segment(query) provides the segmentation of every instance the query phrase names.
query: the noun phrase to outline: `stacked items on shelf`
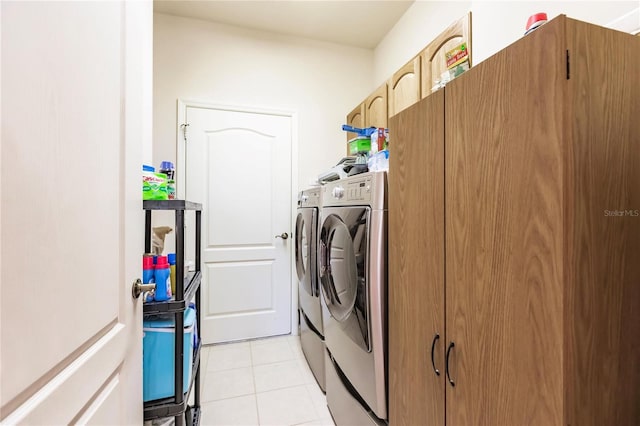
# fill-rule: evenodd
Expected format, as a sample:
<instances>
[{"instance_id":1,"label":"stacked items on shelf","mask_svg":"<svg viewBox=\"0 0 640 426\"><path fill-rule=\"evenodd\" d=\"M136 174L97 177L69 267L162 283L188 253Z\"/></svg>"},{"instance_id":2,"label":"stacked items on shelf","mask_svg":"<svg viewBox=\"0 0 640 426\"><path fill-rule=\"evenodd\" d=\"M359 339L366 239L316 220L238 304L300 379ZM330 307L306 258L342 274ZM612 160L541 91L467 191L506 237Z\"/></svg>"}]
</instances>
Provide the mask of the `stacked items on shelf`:
<instances>
[{"instance_id":1,"label":"stacked items on shelf","mask_svg":"<svg viewBox=\"0 0 640 426\"><path fill-rule=\"evenodd\" d=\"M149 165L143 165L142 185L143 200L171 200L175 199L176 189L174 177L175 176L175 172L173 163L168 161L162 161L157 173L154 167Z\"/></svg>"}]
</instances>

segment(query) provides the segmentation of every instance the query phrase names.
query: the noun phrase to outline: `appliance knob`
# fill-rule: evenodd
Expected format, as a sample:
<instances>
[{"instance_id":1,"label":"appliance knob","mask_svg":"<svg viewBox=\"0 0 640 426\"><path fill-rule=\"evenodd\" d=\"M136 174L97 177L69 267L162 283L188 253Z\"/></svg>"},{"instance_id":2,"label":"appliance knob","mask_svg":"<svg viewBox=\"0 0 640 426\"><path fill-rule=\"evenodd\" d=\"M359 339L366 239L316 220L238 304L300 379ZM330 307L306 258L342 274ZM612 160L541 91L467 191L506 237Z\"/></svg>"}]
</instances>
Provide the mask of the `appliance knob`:
<instances>
[{"instance_id":1,"label":"appliance knob","mask_svg":"<svg viewBox=\"0 0 640 426\"><path fill-rule=\"evenodd\" d=\"M335 198L339 199L343 198L344 194L344 188L342 187L334 187L333 190L332 194L334 197Z\"/></svg>"}]
</instances>

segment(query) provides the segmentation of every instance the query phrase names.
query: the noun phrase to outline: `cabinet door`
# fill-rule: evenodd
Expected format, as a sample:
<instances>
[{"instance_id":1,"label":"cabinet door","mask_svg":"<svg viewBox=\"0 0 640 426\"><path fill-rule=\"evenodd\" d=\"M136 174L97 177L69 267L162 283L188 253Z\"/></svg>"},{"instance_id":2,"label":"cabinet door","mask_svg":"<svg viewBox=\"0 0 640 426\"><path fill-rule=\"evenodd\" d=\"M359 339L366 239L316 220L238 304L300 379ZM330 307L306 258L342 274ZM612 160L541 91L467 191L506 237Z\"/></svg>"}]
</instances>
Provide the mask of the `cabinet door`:
<instances>
[{"instance_id":1,"label":"cabinet door","mask_svg":"<svg viewBox=\"0 0 640 426\"><path fill-rule=\"evenodd\" d=\"M389 98L388 102L389 112L389 117L393 116L409 106L414 104L421 99L420 83L420 56L417 56L395 73L392 76L389 83Z\"/></svg>"},{"instance_id":2,"label":"cabinet door","mask_svg":"<svg viewBox=\"0 0 640 426\"><path fill-rule=\"evenodd\" d=\"M422 98L429 95L436 79L439 79L441 74L447 69L445 57L445 53L462 43L466 41L471 65L471 11L468 14L452 24L430 43L420 54L422 65L421 71L422 85L421 83Z\"/></svg>"},{"instance_id":3,"label":"cabinet door","mask_svg":"<svg viewBox=\"0 0 640 426\"><path fill-rule=\"evenodd\" d=\"M559 425L563 423L563 251L563 106L567 88L563 24L549 22L543 31L535 32L483 62L483 66L448 84L445 89L446 287L446 344L454 343L449 360L449 369L456 386L446 385L446 425Z\"/></svg>"},{"instance_id":4,"label":"cabinet door","mask_svg":"<svg viewBox=\"0 0 640 426\"><path fill-rule=\"evenodd\" d=\"M640 100L640 55L627 55L627 52L640 52L640 38L566 18L570 67L569 90L572 107L573 150L566 149L573 167L571 180L565 178L565 185L573 189L573 197L565 197L567 229L567 250L564 276L569 287L564 297L565 305L564 328L571 339L566 338L565 371L566 424L591 426L604 425L640 425L640 261L640 211L631 209L640 209ZM620 58L615 67L603 59L608 57Z\"/></svg>"},{"instance_id":5,"label":"cabinet door","mask_svg":"<svg viewBox=\"0 0 640 426\"><path fill-rule=\"evenodd\" d=\"M386 128L388 120L387 95L387 84L385 83L374 91L365 101L365 127L381 127Z\"/></svg>"},{"instance_id":6,"label":"cabinet door","mask_svg":"<svg viewBox=\"0 0 640 426\"><path fill-rule=\"evenodd\" d=\"M364 102L361 103L348 114L346 118L346 123L351 126L358 128L364 128L364 112L365 106ZM347 141L351 140L357 136L357 134L351 132L347 132Z\"/></svg>"},{"instance_id":7,"label":"cabinet door","mask_svg":"<svg viewBox=\"0 0 640 426\"><path fill-rule=\"evenodd\" d=\"M346 121L348 125L358 128L363 128L365 122L364 118L365 114L365 103L361 103L348 114L346 118ZM347 141L357 136L356 134L351 132L347 132Z\"/></svg>"},{"instance_id":8,"label":"cabinet door","mask_svg":"<svg viewBox=\"0 0 640 426\"><path fill-rule=\"evenodd\" d=\"M444 91L439 91L390 119L390 132L394 138L393 154L390 158L389 183L389 417L390 425L444 425L444 350L445 346L444 311ZM433 345L433 366L430 358Z\"/></svg>"}]
</instances>

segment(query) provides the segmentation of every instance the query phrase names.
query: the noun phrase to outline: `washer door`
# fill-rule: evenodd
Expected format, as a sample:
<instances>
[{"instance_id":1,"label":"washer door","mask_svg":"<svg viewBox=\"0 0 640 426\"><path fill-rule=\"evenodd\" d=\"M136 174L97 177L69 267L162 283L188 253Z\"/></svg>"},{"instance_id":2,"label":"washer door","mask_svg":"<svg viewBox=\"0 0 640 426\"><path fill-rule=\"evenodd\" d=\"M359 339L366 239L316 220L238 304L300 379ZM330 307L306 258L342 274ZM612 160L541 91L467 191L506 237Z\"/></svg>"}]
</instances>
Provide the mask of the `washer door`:
<instances>
[{"instance_id":1,"label":"washer door","mask_svg":"<svg viewBox=\"0 0 640 426\"><path fill-rule=\"evenodd\" d=\"M313 288L314 278L316 271L315 246L317 215L317 209L313 208L298 209L298 214L296 219L295 236L295 259L296 269L300 285L310 296L319 296L318 290Z\"/></svg>"},{"instance_id":2,"label":"washer door","mask_svg":"<svg viewBox=\"0 0 640 426\"><path fill-rule=\"evenodd\" d=\"M368 225L370 214L370 207L346 207L344 208L329 208L323 209L324 222L320 231L319 245L320 267L320 277L324 299L331 316L339 323L341 328L352 340L366 351L370 351L369 326L368 322L367 277L368 262L367 258L368 238Z\"/></svg>"}]
</instances>

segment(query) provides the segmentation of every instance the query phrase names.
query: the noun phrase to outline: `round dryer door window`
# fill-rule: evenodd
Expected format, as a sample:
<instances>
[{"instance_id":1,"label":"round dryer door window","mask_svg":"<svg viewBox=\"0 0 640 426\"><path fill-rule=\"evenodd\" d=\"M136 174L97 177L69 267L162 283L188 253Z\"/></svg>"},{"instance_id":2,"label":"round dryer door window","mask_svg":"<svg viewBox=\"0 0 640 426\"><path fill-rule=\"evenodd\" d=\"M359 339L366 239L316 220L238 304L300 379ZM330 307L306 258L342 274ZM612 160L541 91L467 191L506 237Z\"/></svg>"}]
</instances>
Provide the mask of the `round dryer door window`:
<instances>
[{"instance_id":1,"label":"round dryer door window","mask_svg":"<svg viewBox=\"0 0 640 426\"><path fill-rule=\"evenodd\" d=\"M328 309L332 317L339 322L341 328L353 341L366 350L370 350L366 277L367 255L367 233L369 213L369 207L325 208L327 215L320 232L320 246L319 250L320 262L320 277L324 298Z\"/></svg>"},{"instance_id":2,"label":"round dryer door window","mask_svg":"<svg viewBox=\"0 0 640 426\"><path fill-rule=\"evenodd\" d=\"M357 283L356 260L353 248L353 241L347 227L337 216L333 215L326 220L322 232L327 237L322 239L325 246L326 260L323 278L323 287L325 291L325 301L327 301L327 307L334 318L339 321L344 321L353 310L357 294Z\"/></svg>"}]
</instances>

